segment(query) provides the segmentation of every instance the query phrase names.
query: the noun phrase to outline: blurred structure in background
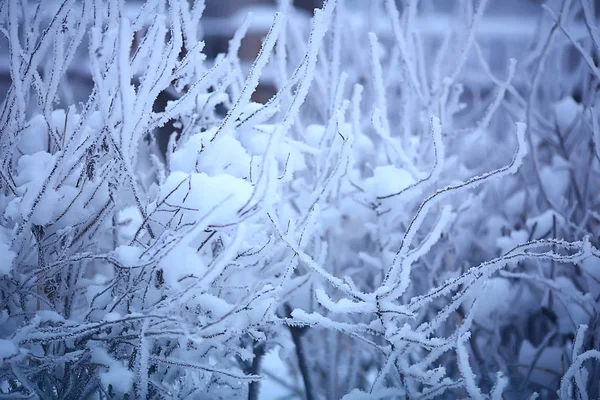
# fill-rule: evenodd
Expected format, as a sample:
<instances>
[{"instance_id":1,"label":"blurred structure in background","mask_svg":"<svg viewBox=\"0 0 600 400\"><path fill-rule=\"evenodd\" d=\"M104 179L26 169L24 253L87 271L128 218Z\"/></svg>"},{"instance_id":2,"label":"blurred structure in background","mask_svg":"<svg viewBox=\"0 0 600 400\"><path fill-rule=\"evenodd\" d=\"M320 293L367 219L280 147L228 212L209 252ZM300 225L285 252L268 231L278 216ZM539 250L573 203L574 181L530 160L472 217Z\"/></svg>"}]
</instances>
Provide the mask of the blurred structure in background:
<instances>
[{"instance_id":1,"label":"blurred structure in background","mask_svg":"<svg viewBox=\"0 0 600 400\"><path fill-rule=\"evenodd\" d=\"M240 58L250 64L258 53L263 38L271 25L277 6L277 0L231 0L215 1L207 0L202 22L205 38L205 52L210 58L227 51L228 43L236 30L249 12L253 13L255 20L248 35L244 38L240 52ZM305 13L307 17L312 15L313 9L321 6L322 0L294 0L292 3L298 13ZM266 102L274 92L274 86L266 82L262 82L260 86L253 96L253 100L259 102Z\"/></svg>"},{"instance_id":2,"label":"blurred structure in background","mask_svg":"<svg viewBox=\"0 0 600 400\"><path fill-rule=\"evenodd\" d=\"M535 42L536 33L542 24L551 24L550 18L540 18L544 15L543 4L556 6L561 0L489 0L484 15L484 22L477 29L476 41L480 50L480 56L486 61L494 75L500 77L506 74L505 59L514 58L520 63L526 62ZM239 54L247 72L260 48L262 40L271 25L280 0L206 0L201 25L204 37L206 55L210 60L227 51L229 41L249 13L253 13L254 21L242 42ZM467 7L476 7L478 1L422 0L418 2L421 34L427 49L431 49L431 54L424 54L426 59L430 59L452 29L457 19L468 13ZM87 63L86 45L79 49L81 62L71 66L64 79L58 101L71 105L88 98L93 86ZM463 98L468 103L487 95L494 85L480 67L481 61L476 52L471 52L461 77L464 87ZM372 22L372 8L380 2L364 0L345 0L353 25L365 34L373 28L382 41L394 41L389 24ZM0 102L3 101L10 84L8 42L4 35L0 35ZM307 28L313 9L322 6L322 0L288 0L293 7L288 18L305 19ZM252 101L264 103L275 93L275 86L267 71L261 78L260 84L252 97ZM169 135L175 130L168 124L155 134L161 153L165 151ZM175 100L175 92L164 91L155 102L155 111L163 110L169 100ZM124 0L127 12L134 16L144 0ZM579 60L576 49L572 46L572 55L566 54L563 60L567 68L577 68L573 60ZM573 31L576 40L587 33L583 24ZM582 88L573 88L573 96L576 100L582 96ZM61 1L49 0L43 4L55 8ZM409 3L405 0L395 0L400 10ZM517 87L525 83L517 80L513 84Z\"/></svg>"},{"instance_id":3,"label":"blurred structure in background","mask_svg":"<svg viewBox=\"0 0 600 400\"><path fill-rule=\"evenodd\" d=\"M487 61L493 70L504 71L506 66L499 61L511 56L520 61L525 57L531 41L539 27L540 16L544 13L541 4L550 4L560 2L556 0L489 0L484 17L485 21L478 30L477 40ZM205 52L210 59L227 51L228 43L235 31L249 12L254 14L255 20L248 35L244 38L240 51L240 58L247 61L249 66L260 48L262 39L270 26L278 4L278 0L206 0L204 13L201 24L204 30ZM437 0L420 0L419 5L424 39L435 45L442 42L447 31L451 29L453 21L452 17L465 5L478 2ZM68 74L69 83L73 93L61 93L68 104L88 97L92 84L86 64L78 70L71 69ZM2 101L10 84L10 76L8 72L8 40L0 34L0 101ZM377 2L362 0L346 0L347 8L353 11L352 19L362 21L364 25L372 25L369 21L369 8ZM289 0L294 8L295 16L308 19L314 8L322 6L322 0ZM273 93L273 86L266 82L261 82L261 85L253 97L254 101L263 102ZM492 84L481 73L478 75L466 74L473 87ZM126 7L130 9L133 16L144 0L125 0ZM384 32L377 32L384 41L386 36L387 24L378 24ZM53 7L60 1L56 0L47 0L48 7ZM397 0L398 8L402 10L406 0ZM473 62L478 62L472 55Z\"/></svg>"}]
</instances>

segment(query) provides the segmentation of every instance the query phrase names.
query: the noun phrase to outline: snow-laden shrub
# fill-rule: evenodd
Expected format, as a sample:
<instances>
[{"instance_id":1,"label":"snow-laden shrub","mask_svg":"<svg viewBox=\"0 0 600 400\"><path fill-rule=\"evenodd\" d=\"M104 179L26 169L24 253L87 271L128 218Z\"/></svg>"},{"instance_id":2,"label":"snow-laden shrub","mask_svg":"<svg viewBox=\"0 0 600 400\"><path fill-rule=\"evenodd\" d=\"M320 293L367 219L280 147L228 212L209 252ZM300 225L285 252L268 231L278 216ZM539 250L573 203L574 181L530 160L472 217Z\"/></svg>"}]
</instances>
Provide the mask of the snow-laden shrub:
<instances>
[{"instance_id":1,"label":"snow-laden shrub","mask_svg":"<svg viewBox=\"0 0 600 400\"><path fill-rule=\"evenodd\" d=\"M278 350L291 375L290 393L310 399L415 398L455 397L494 398L528 396L593 397L597 393L599 244L598 183L600 144L597 85L600 41L592 1L545 11L554 24L540 24L540 44L525 61L506 60L503 76L496 76L482 54L476 35L487 1L457 10L455 27L438 46L425 42L418 25L418 1L409 1L400 10L394 1L369 2L369 18L355 19L342 0L325 2L306 27L288 1L281 1L257 58L245 74L237 53L253 19L250 15L231 39L228 52L207 62L200 31L203 1L149 0L139 10L120 0L37 2L10 0L0 5L1 32L7 39L11 81L0 115L1 176L0 260L1 348L0 388L3 394L44 398L257 398L259 381L269 373L264 354ZM69 104L69 71L88 71L94 83L85 103ZM475 69L483 72L495 89L487 97L463 99L464 82ZM266 73L276 82L277 92L266 104L252 103L251 96ZM168 122L175 126L166 154L159 154L154 144L156 131ZM567 71L552 63L569 50L583 61ZM155 104L164 90L178 94L163 110ZM570 27L578 17L586 28L582 37L571 36ZM565 94L584 90L579 103Z\"/></svg>"}]
</instances>

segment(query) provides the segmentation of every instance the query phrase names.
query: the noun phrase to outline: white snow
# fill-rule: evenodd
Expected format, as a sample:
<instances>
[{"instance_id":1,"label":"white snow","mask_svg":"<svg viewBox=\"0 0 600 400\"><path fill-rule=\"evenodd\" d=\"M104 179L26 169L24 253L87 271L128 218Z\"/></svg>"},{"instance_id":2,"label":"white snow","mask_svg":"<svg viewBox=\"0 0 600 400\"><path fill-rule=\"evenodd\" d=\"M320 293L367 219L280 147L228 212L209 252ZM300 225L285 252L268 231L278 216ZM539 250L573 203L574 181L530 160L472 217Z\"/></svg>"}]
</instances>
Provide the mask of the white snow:
<instances>
[{"instance_id":1,"label":"white snow","mask_svg":"<svg viewBox=\"0 0 600 400\"><path fill-rule=\"evenodd\" d=\"M379 166L374 169L372 177L365 180L366 189L376 197L382 197L397 193L414 183L415 181L409 172L403 169L390 165Z\"/></svg>"},{"instance_id":2,"label":"white snow","mask_svg":"<svg viewBox=\"0 0 600 400\"><path fill-rule=\"evenodd\" d=\"M11 272L13 265L13 261L16 257L16 253L10 249L10 234L8 230L4 228L0 227L0 254L2 255L0 258L0 277Z\"/></svg>"},{"instance_id":3,"label":"white snow","mask_svg":"<svg viewBox=\"0 0 600 400\"><path fill-rule=\"evenodd\" d=\"M0 339L0 360L4 361L4 360L9 358L17 354L18 354L18 349L15 345L11 340L4 339Z\"/></svg>"},{"instance_id":4,"label":"white snow","mask_svg":"<svg viewBox=\"0 0 600 400\"><path fill-rule=\"evenodd\" d=\"M501 250L501 253L506 253L517 245L521 244L527 241L529 234L526 230L512 230L509 236L502 236L497 238L496 243L497 247Z\"/></svg>"},{"instance_id":5,"label":"white snow","mask_svg":"<svg viewBox=\"0 0 600 400\"><path fill-rule=\"evenodd\" d=\"M564 352L563 348L555 346L549 346L542 350L536 364L536 368L533 369L530 378L532 382L541 385L553 387L556 381L556 377L562 375L562 369ZM519 351L518 361L521 366L519 369L525 375L528 371L528 367L533 361L537 353L538 349L533 346L528 340L524 340Z\"/></svg>"},{"instance_id":6,"label":"white snow","mask_svg":"<svg viewBox=\"0 0 600 400\"><path fill-rule=\"evenodd\" d=\"M591 322L600 290L596 212L577 208L598 203L597 162L586 142L577 143L579 131L598 131L597 105L592 98L585 108L564 94L583 83L546 75L563 69L541 70L544 97L524 108L522 99L513 99L535 63L504 59L522 33L533 33L533 24L507 30L503 18L478 21L487 0L442 16L410 1L398 11L395 1L326 1L309 26L297 19L292 0L281 0L276 8L257 9L255 25L245 19L226 51L207 63L203 40L239 27L241 13L226 21L200 21L204 1L148 1L145 11L136 4L105 12L107 4L119 8L120 0L99 1L97 10L75 1L48 31L27 16L26 0L10 0L17 7L0 7L1 49L13 88L0 118L2 171L0 178L0 301L9 305L0 315L0 376L25 376L32 361L47 367L48 382L63 381L61 364L78 355L89 367L96 398L109 388L116 397L149 397L155 389L172 398L235 398L245 394L250 378L240 361L252 361L254 344L265 343L260 398L291 397L305 390L288 327L303 326L301 338L309 364L328 373L310 373L318 396L352 399L425 398L461 396L500 399L509 380L496 371L477 368L470 346L477 346L504 373L508 362L492 345L502 327L531 332L529 317L544 310L551 290L559 337L542 354L537 367L556 368L557 376L535 369L532 383L555 385L571 359L587 351L583 325ZM93 75L94 95L88 103L72 104L68 71ZM535 123L527 132L536 149L542 184L553 205L542 201L529 161L522 167L527 150L525 120ZM241 61L246 32L265 32L271 27L255 62ZM535 242L508 255L501 255L530 239L542 239L556 221L559 235L586 242ZM173 123L181 135L171 134L167 155L146 137ZM526 373L537 349L518 337L519 363L512 372ZM251 101L256 89L269 81L278 93L264 105ZM546 143L579 121L561 154ZM585 204L572 204L573 184L590 184ZM564 42L550 43L546 64L558 61ZM592 379L576 361L570 379ZM77 45L81 51L71 66L61 64ZM561 258L550 280L550 257ZM575 331L580 332L572 349L567 342ZM165 100L159 93L175 94L180 99ZM495 388L480 388L482 382L495 381ZM400 383L394 376L398 367L405 377ZM352 2L362 13L343 8ZM576 31L567 17L565 30ZM433 7L451 9L450 1ZM440 40L452 28L447 44ZM36 42L45 47L33 55Z\"/></svg>"},{"instance_id":7,"label":"white snow","mask_svg":"<svg viewBox=\"0 0 600 400\"><path fill-rule=\"evenodd\" d=\"M559 214L552 210L546 210L541 214L535 217L528 218L526 224L529 229L533 229L534 224L536 227L536 237L540 237L548 232L550 232L553 227L554 221L555 220L557 226L561 226L564 222L564 218Z\"/></svg>"},{"instance_id":8,"label":"white snow","mask_svg":"<svg viewBox=\"0 0 600 400\"><path fill-rule=\"evenodd\" d=\"M123 364L124 361L114 360L102 347L96 346L91 349L92 361L104 366L104 371L100 372L100 379L102 383L107 389L110 384L117 393L126 393L132 388L134 377L134 373Z\"/></svg>"},{"instance_id":9,"label":"white snow","mask_svg":"<svg viewBox=\"0 0 600 400\"><path fill-rule=\"evenodd\" d=\"M48 141L49 143L48 127L43 116L41 114L37 114L29 121L27 128L25 128L20 136L18 147L23 154L31 155L41 151L48 151Z\"/></svg>"},{"instance_id":10,"label":"white snow","mask_svg":"<svg viewBox=\"0 0 600 400\"><path fill-rule=\"evenodd\" d=\"M566 193L567 188L570 184L569 163L563 158L558 155L554 155L552 159L552 166L545 166L540 169L540 177L543 185L551 201L552 201L556 204L561 204Z\"/></svg>"},{"instance_id":11,"label":"white snow","mask_svg":"<svg viewBox=\"0 0 600 400\"><path fill-rule=\"evenodd\" d=\"M582 110L582 106L576 102L571 96L568 96L559 101L554 104L553 109L555 118L561 134L566 134L569 128L574 122L578 115Z\"/></svg>"},{"instance_id":12,"label":"white snow","mask_svg":"<svg viewBox=\"0 0 600 400\"><path fill-rule=\"evenodd\" d=\"M510 282L504 278L492 278L485 283L482 293L478 294L474 320L483 326L489 329L495 329L497 325L496 320L503 320L507 313L511 310L512 304L511 300L514 298L514 291Z\"/></svg>"},{"instance_id":13,"label":"white snow","mask_svg":"<svg viewBox=\"0 0 600 400\"><path fill-rule=\"evenodd\" d=\"M123 242L128 242L133 239L134 236L140 227L143 222L142 215L137 207L127 207L119 212L117 218L117 223L119 227L119 234Z\"/></svg>"},{"instance_id":14,"label":"white snow","mask_svg":"<svg viewBox=\"0 0 600 400\"><path fill-rule=\"evenodd\" d=\"M266 352L262 361L262 368L271 374L289 384L289 385L293 385L288 370L287 363L280 358L280 347L276 347ZM267 375L261 380L260 387L259 399L264 400L268 400L290 396L289 390L281 384Z\"/></svg>"},{"instance_id":15,"label":"white snow","mask_svg":"<svg viewBox=\"0 0 600 400\"><path fill-rule=\"evenodd\" d=\"M237 139L236 140L230 132L221 132L212 143L210 139L214 136L216 129L212 129L205 132L192 135L186 144L172 154L170 166L171 171L180 171L188 173L197 172L203 172L208 175L213 176L225 173L239 178L248 177L250 166L250 157Z\"/></svg>"},{"instance_id":16,"label":"white snow","mask_svg":"<svg viewBox=\"0 0 600 400\"><path fill-rule=\"evenodd\" d=\"M163 276L166 283L173 288L180 288L182 284L180 281L184 277L189 275L197 277L201 277L206 271L205 263L195 250L186 244L182 243L173 249L160 261L159 265L163 270Z\"/></svg>"},{"instance_id":17,"label":"white snow","mask_svg":"<svg viewBox=\"0 0 600 400\"><path fill-rule=\"evenodd\" d=\"M121 245L115 249L113 253L116 259L124 265L129 267L134 266L139 263L139 258L143 251L143 249L139 247L126 245Z\"/></svg>"},{"instance_id":18,"label":"white snow","mask_svg":"<svg viewBox=\"0 0 600 400\"><path fill-rule=\"evenodd\" d=\"M103 385L107 387L107 386L111 385L117 393L126 393L130 391L133 385L134 373L120 362L114 361L110 366L108 370L104 372L100 372L100 378Z\"/></svg>"},{"instance_id":19,"label":"white snow","mask_svg":"<svg viewBox=\"0 0 600 400\"><path fill-rule=\"evenodd\" d=\"M14 200L18 206L19 213L24 217L28 215L50 172L54 166L56 157L46 152L41 151L31 155L23 155L18 162L18 174L14 181L18 186L17 190L21 197ZM49 198L39 202L36 209L31 216L32 222L38 225L43 225L51 221L55 211L53 207L57 199L55 198Z\"/></svg>"},{"instance_id":20,"label":"white snow","mask_svg":"<svg viewBox=\"0 0 600 400\"><path fill-rule=\"evenodd\" d=\"M582 269L587 276L586 280L588 287L590 293L593 298L597 298L600 294L600 258L594 256L590 256L584 260L581 264Z\"/></svg>"},{"instance_id":21,"label":"white snow","mask_svg":"<svg viewBox=\"0 0 600 400\"><path fill-rule=\"evenodd\" d=\"M323 139L325 132L325 126L316 124L312 124L307 126L304 133L304 139L307 144L316 148L320 147L320 144Z\"/></svg>"},{"instance_id":22,"label":"white snow","mask_svg":"<svg viewBox=\"0 0 600 400\"><path fill-rule=\"evenodd\" d=\"M237 218L236 213L249 199L252 192L252 186L245 180L228 175L220 174L211 177L205 173L193 173L189 174L179 171L170 174L159 190L157 215L157 219L165 223L171 220L173 210L179 209L182 216L181 224L198 223L205 217L212 224L226 224L234 222Z\"/></svg>"},{"instance_id":23,"label":"white snow","mask_svg":"<svg viewBox=\"0 0 600 400\"><path fill-rule=\"evenodd\" d=\"M553 280L560 289L554 292L555 297L559 297L555 302L554 308L558 318L558 322L559 332L563 334L575 333L579 325L588 323L590 315L578 302L571 300L573 298L582 301L582 293L578 290L570 279L564 276L559 276Z\"/></svg>"}]
</instances>

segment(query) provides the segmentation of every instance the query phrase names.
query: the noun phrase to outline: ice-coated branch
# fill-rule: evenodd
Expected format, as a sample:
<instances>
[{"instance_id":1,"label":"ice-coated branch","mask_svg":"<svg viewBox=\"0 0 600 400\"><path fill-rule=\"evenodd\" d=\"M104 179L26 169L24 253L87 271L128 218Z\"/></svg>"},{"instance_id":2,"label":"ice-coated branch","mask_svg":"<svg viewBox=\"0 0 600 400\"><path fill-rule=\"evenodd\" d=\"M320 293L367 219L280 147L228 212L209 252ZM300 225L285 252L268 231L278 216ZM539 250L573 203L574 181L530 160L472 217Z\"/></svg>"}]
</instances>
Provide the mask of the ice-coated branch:
<instances>
[{"instance_id":1,"label":"ice-coated branch","mask_svg":"<svg viewBox=\"0 0 600 400\"><path fill-rule=\"evenodd\" d=\"M400 296L406 289L410 281L410 269L405 263L406 257L409 251L409 247L415 235L428 212L435 203L460 191L471 189L492 178L499 178L516 173L527 153L524 136L526 127L524 123L517 123L516 128L517 142L518 146L510 163L506 166L501 168L472 178L459 184L451 185L437 191L426 199L420 205L415 216L411 221L403 237L398 251L387 273L382 286L383 290L378 293L384 296L393 291L394 296Z\"/></svg>"}]
</instances>

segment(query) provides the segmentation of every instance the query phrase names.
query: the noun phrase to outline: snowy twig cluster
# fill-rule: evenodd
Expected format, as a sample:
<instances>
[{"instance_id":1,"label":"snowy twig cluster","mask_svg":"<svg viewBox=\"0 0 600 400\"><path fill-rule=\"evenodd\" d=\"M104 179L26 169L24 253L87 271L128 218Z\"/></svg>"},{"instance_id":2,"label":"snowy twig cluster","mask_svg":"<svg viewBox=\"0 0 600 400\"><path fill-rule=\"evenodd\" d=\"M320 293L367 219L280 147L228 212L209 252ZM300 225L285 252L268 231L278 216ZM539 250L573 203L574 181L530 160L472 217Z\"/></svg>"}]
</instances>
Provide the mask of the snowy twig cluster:
<instances>
[{"instance_id":1,"label":"snowy twig cluster","mask_svg":"<svg viewBox=\"0 0 600 400\"><path fill-rule=\"evenodd\" d=\"M228 51L209 61L203 52L202 0L147 0L139 9L122 0L7 1L0 3L0 31L5 39L11 83L0 110L0 396L68 399L91 398L257 398L261 380L276 378L288 394L307 399L469 398L593 398L599 395L600 291L600 86L600 33L593 1L562 1L558 8L545 5L536 42L522 61L508 59L498 71L487 61L477 33L489 1L464 1L453 13L453 27L438 41L425 37L418 22L429 1L366 1L359 22L343 0L327 0L306 26L289 0L281 0L256 59L247 72L237 54L254 19L250 14L230 40ZM266 73L276 82L277 92L263 105L251 100ZM277 349L291 379L274 376L263 361ZM88 74L93 83L78 104L71 80L73 73ZM156 134L168 122L173 128L164 154L157 149ZM476 71L484 74L488 89L469 87L468 76ZM176 99L160 106L158 98L167 91Z\"/></svg>"}]
</instances>

